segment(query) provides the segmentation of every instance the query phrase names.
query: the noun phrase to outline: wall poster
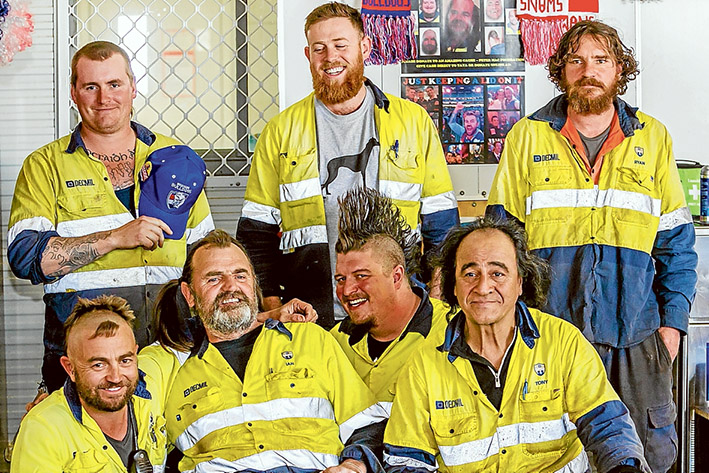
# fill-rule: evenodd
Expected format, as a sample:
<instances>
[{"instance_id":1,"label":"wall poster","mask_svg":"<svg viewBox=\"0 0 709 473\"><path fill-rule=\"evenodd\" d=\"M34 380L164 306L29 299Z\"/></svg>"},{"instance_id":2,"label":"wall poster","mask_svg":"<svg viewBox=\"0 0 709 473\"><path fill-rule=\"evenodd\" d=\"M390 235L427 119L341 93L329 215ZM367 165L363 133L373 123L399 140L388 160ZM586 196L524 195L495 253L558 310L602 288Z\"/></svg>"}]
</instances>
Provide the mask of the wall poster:
<instances>
[{"instance_id":1,"label":"wall poster","mask_svg":"<svg viewBox=\"0 0 709 473\"><path fill-rule=\"evenodd\" d=\"M419 104L426 109L438 128L443 146L446 160L450 164L485 164L498 163L508 130L524 115L524 76L458 76L436 77L413 76L402 78L402 97Z\"/></svg>"},{"instance_id":2,"label":"wall poster","mask_svg":"<svg viewBox=\"0 0 709 473\"><path fill-rule=\"evenodd\" d=\"M516 14L516 0L411 0L411 10L416 17L418 50L418 59L402 62L402 74L418 73L475 72L497 71L514 72L524 71L524 64L519 24Z\"/></svg>"}]
</instances>

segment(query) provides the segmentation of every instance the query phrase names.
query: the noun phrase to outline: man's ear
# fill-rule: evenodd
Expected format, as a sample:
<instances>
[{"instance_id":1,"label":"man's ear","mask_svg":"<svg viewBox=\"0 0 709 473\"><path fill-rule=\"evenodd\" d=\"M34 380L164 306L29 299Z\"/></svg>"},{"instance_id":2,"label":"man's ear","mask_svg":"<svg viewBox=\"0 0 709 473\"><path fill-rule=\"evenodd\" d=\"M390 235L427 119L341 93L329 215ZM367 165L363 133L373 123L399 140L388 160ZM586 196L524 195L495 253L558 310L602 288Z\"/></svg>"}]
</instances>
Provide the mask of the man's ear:
<instances>
[{"instance_id":1,"label":"man's ear","mask_svg":"<svg viewBox=\"0 0 709 473\"><path fill-rule=\"evenodd\" d=\"M304 49L304 53L309 62L310 60L310 51L309 46L305 46Z\"/></svg>"},{"instance_id":2,"label":"man's ear","mask_svg":"<svg viewBox=\"0 0 709 473\"><path fill-rule=\"evenodd\" d=\"M189 287L189 285L185 282L181 282L180 287L182 293L189 307L192 308L195 306L195 301L192 292Z\"/></svg>"},{"instance_id":3,"label":"man's ear","mask_svg":"<svg viewBox=\"0 0 709 473\"><path fill-rule=\"evenodd\" d=\"M394 284L397 291L401 287L402 283L408 284L405 268L401 265L396 265L393 269L392 275Z\"/></svg>"},{"instance_id":4,"label":"man's ear","mask_svg":"<svg viewBox=\"0 0 709 473\"><path fill-rule=\"evenodd\" d=\"M60 362L65 371L72 381L72 382L76 382L74 374L73 367L73 366L70 360L67 356L63 356L60 358Z\"/></svg>"},{"instance_id":5,"label":"man's ear","mask_svg":"<svg viewBox=\"0 0 709 473\"><path fill-rule=\"evenodd\" d=\"M372 43L371 38L367 37L369 36L364 35L361 41L361 48L364 62L365 61L369 58L372 50Z\"/></svg>"}]
</instances>

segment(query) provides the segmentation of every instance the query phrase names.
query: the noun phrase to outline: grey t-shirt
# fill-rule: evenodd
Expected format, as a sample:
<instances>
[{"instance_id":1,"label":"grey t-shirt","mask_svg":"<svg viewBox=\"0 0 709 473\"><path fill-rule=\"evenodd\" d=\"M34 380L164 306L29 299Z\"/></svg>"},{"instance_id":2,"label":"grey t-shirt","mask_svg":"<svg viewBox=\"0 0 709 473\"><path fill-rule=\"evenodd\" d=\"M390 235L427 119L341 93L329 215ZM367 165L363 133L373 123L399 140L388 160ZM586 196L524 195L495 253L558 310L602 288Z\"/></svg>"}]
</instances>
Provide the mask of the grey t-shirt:
<instances>
[{"instance_id":1,"label":"grey t-shirt","mask_svg":"<svg viewBox=\"0 0 709 473\"><path fill-rule=\"evenodd\" d=\"M374 118L374 97L372 91L366 86L367 94L361 106L355 111L347 115L335 115L319 100L315 99L315 110L321 184L326 216L326 225L329 245L331 268L335 275L336 254L334 249L338 234L338 198L352 188L359 187L378 188L379 148L379 141ZM335 286L333 281L332 291L335 302L335 319L340 320L347 316L334 294Z\"/></svg>"},{"instance_id":2,"label":"grey t-shirt","mask_svg":"<svg viewBox=\"0 0 709 473\"><path fill-rule=\"evenodd\" d=\"M587 137L579 132L579 135L582 141L590 166L593 167L595 163L598 154L603 144L606 140L609 134L610 126L599 135L595 137Z\"/></svg>"}]
</instances>

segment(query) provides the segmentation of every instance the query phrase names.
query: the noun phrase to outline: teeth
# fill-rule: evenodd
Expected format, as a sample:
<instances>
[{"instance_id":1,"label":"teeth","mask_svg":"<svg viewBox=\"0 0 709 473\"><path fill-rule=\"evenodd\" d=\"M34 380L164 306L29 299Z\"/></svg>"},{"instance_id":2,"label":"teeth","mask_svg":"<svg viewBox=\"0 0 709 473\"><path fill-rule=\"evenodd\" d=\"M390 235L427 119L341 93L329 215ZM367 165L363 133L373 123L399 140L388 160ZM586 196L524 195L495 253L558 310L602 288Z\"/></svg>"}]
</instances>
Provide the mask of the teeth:
<instances>
[{"instance_id":1,"label":"teeth","mask_svg":"<svg viewBox=\"0 0 709 473\"><path fill-rule=\"evenodd\" d=\"M344 70L344 67L340 66L332 68L326 69L325 68L325 73L333 75L338 74Z\"/></svg>"},{"instance_id":2,"label":"teeth","mask_svg":"<svg viewBox=\"0 0 709 473\"><path fill-rule=\"evenodd\" d=\"M233 299L229 299L222 301L222 304L226 304L237 303L241 302L241 299L237 298L231 298Z\"/></svg>"},{"instance_id":3,"label":"teeth","mask_svg":"<svg viewBox=\"0 0 709 473\"><path fill-rule=\"evenodd\" d=\"M362 298L358 298L360 299L356 299L348 301L348 305L351 306L356 306L366 302L366 299Z\"/></svg>"}]
</instances>

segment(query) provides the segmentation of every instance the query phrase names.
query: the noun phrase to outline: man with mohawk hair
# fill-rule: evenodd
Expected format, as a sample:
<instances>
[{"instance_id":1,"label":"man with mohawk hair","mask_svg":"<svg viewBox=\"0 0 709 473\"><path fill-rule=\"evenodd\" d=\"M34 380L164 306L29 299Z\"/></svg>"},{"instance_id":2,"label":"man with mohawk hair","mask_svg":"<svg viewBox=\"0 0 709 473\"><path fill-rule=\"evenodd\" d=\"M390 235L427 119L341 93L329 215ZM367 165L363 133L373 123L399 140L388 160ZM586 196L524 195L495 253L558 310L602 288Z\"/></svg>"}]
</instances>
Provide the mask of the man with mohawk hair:
<instances>
[{"instance_id":1,"label":"man with mohawk hair","mask_svg":"<svg viewBox=\"0 0 709 473\"><path fill-rule=\"evenodd\" d=\"M430 299L425 290L411 284L410 277L417 267L421 251L416 236L392 201L375 190L366 188L355 188L339 199L338 239L335 246L337 256L335 280L337 295L348 316L332 329L332 333L359 374L389 413L394 394L394 386L398 373L408 358L429 338L442 342L448 307L436 299Z\"/></svg>"}]
</instances>

